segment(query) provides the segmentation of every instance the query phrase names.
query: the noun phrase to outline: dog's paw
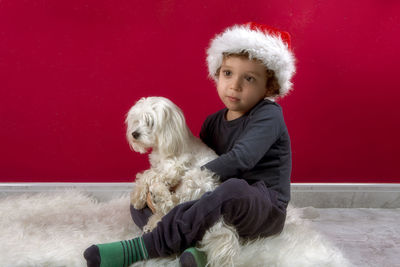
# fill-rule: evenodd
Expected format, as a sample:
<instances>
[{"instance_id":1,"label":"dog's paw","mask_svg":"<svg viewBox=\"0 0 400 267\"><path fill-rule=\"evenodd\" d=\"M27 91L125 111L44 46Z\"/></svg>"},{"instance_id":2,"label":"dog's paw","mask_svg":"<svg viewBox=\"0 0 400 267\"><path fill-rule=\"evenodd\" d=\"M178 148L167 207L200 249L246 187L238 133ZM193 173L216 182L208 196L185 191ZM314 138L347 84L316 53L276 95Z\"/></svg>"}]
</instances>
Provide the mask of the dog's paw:
<instances>
[{"instance_id":1,"label":"dog's paw","mask_svg":"<svg viewBox=\"0 0 400 267\"><path fill-rule=\"evenodd\" d=\"M146 198L141 195L143 194L137 194L137 192L133 191L131 194L131 202L132 206L136 209L143 209L146 205Z\"/></svg>"},{"instance_id":2,"label":"dog's paw","mask_svg":"<svg viewBox=\"0 0 400 267\"><path fill-rule=\"evenodd\" d=\"M146 233L148 233L152 231L151 227L147 225L146 224L143 228L143 232Z\"/></svg>"},{"instance_id":3,"label":"dog's paw","mask_svg":"<svg viewBox=\"0 0 400 267\"><path fill-rule=\"evenodd\" d=\"M143 228L144 233L150 232L156 227L158 223L161 219L162 218L162 214L158 213L151 215L147 223Z\"/></svg>"},{"instance_id":4,"label":"dog's paw","mask_svg":"<svg viewBox=\"0 0 400 267\"><path fill-rule=\"evenodd\" d=\"M152 184L149 188L149 190L153 204L156 205L163 205L171 201L171 194L169 190L164 184L160 183L155 183L157 184Z\"/></svg>"},{"instance_id":5,"label":"dog's paw","mask_svg":"<svg viewBox=\"0 0 400 267\"><path fill-rule=\"evenodd\" d=\"M146 202L141 201L137 201L131 200L131 203L134 208L138 210L142 209L146 206Z\"/></svg>"}]
</instances>

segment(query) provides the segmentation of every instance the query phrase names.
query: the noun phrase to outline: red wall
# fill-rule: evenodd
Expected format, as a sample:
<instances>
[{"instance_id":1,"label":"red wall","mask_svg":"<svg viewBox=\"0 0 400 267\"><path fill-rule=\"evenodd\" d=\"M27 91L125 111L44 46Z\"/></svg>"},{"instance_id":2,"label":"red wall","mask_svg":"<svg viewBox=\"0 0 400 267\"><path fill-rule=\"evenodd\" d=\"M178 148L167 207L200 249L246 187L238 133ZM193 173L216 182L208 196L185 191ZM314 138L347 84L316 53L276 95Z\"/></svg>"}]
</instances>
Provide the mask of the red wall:
<instances>
[{"instance_id":1,"label":"red wall","mask_svg":"<svg viewBox=\"0 0 400 267\"><path fill-rule=\"evenodd\" d=\"M183 109L190 127L196 136L206 115L222 107L212 82L208 80L205 62L205 50L212 36L231 24L252 21L269 24L291 32L293 48L298 59L293 93L281 101L292 140L293 156L292 182L400 182L398 166L400 142L399 103L399 24L400 1L278 1L179 1L43 0L2 0L0 7L0 182L127 182L132 180L135 173L147 167L147 156L130 151L124 136L124 116L132 104L142 96L160 95L169 97Z\"/></svg>"}]
</instances>

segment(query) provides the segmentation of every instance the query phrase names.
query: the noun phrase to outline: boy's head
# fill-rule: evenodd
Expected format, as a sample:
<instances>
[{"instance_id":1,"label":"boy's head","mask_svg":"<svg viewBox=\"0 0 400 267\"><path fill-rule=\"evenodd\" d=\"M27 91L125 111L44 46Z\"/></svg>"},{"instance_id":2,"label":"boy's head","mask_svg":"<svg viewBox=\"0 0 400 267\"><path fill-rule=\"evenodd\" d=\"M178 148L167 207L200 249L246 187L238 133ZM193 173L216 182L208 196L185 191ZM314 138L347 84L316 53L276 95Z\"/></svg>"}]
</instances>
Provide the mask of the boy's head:
<instances>
[{"instance_id":1,"label":"boy's head","mask_svg":"<svg viewBox=\"0 0 400 267\"><path fill-rule=\"evenodd\" d=\"M231 120L241 117L254 107L259 102L266 97L271 97L275 94L272 90L271 86L269 86L268 81L273 79L267 77L268 72L263 63L257 60L251 60L244 56L240 55L230 55L224 57L223 61L218 71L217 78L217 90L220 98L227 108L226 119Z\"/></svg>"},{"instance_id":2,"label":"boy's head","mask_svg":"<svg viewBox=\"0 0 400 267\"><path fill-rule=\"evenodd\" d=\"M287 32L283 32L268 26L254 23L248 23L244 25L235 25L229 28L211 40L210 46L207 51L207 61L209 72L209 76L215 80L218 88L219 79L221 76L221 66L228 60L236 58L253 62L260 65L264 66L266 97L272 100L276 98L285 96L292 88L291 78L295 72L295 59L290 47L290 36Z\"/></svg>"},{"instance_id":3,"label":"boy's head","mask_svg":"<svg viewBox=\"0 0 400 267\"><path fill-rule=\"evenodd\" d=\"M223 52L223 60L221 66L217 70L214 77L218 83L221 72L221 68L227 60L234 58L239 58L243 61L251 61L255 65L261 65L263 71L263 75L265 79L264 85L266 90L266 94L265 97L272 98L279 97L280 93L280 89L281 87L277 79L274 71L266 67L261 60L253 57L246 51L242 52L236 53L231 53Z\"/></svg>"}]
</instances>

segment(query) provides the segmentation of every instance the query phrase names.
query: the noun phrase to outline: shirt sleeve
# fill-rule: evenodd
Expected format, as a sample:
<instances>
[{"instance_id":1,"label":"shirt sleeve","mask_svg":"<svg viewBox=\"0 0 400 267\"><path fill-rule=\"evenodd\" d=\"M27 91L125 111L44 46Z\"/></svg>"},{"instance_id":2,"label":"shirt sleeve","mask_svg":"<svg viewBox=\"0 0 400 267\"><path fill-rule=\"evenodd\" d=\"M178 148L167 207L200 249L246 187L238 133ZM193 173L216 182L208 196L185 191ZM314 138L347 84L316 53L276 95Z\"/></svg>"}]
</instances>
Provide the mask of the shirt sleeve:
<instances>
[{"instance_id":1,"label":"shirt sleeve","mask_svg":"<svg viewBox=\"0 0 400 267\"><path fill-rule=\"evenodd\" d=\"M234 177L240 177L242 173L253 168L260 160L270 148L279 138L282 132L283 115L280 108L269 104L268 106L251 115L251 117L242 135L238 139L230 151L221 155L216 159L203 166L219 175L222 181Z\"/></svg>"}]
</instances>

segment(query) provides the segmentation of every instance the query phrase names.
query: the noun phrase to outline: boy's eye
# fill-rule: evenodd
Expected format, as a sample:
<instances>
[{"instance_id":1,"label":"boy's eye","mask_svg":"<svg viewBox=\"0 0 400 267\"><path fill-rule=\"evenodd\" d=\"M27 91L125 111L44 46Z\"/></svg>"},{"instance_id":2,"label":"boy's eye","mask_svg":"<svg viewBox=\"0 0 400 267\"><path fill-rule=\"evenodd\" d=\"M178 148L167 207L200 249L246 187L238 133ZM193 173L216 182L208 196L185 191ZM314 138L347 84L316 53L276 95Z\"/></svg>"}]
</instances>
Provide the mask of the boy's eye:
<instances>
[{"instance_id":1,"label":"boy's eye","mask_svg":"<svg viewBox=\"0 0 400 267\"><path fill-rule=\"evenodd\" d=\"M231 75L231 71L227 70L223 70L223 74L226 76L230 76Z\"/></svg>"},{"instance_id":2,"label":"boy's eye","mask_svg":"<svg viewBox=\"0 0 400 267\"><path fill-rule=\"evenodd\" d=\"M251 76L248 76L244 78L249 82L251 82L255 81L255 78Z\"/></svg>"}]
</instances>

